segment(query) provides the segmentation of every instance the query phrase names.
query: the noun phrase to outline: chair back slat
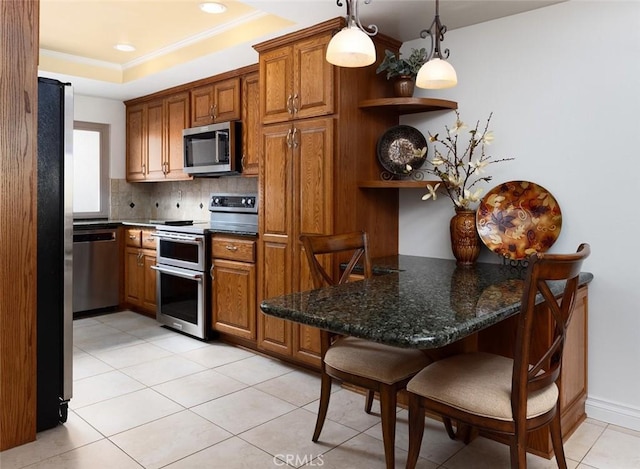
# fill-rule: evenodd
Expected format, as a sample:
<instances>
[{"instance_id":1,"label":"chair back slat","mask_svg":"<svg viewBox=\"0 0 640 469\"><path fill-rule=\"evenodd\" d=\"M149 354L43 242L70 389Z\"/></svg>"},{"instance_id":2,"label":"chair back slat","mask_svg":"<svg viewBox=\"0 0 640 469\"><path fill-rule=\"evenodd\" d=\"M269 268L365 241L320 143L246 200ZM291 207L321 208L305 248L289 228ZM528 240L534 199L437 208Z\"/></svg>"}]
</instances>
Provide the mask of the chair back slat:
<instances>
[{"instance_id":1,"label":"chair back slat","mask_svg":"<svg viewBox=\"0 0 640 469\"><path fill-rule=\"evenodd\" d=\"M518 324L512 383L512 407L514 419L522 421L526 418L526 406L529 393L546 387L557 381L560 376L563 350L567 331L574 309L578 286L578 278L583 262L590 254L590 246L582 243L575 254L535 254L530 257L521 301L522 309L518 319ZM551 325L552 341L544 350L534 350L534 342L538 344L545 341L536 341L535 316L537 312L549 314ZM549 282L565 281L561 295L554 295ZM545 308L536 307L536 301L542 296Z\"/></svg>"},{"instance_id":2,"label":"chair back slat","mask_svg":"<svg viewBox=\"0 0 640 469\"><path fill-rule=\"evenodd\" d=\"M368 247L368 238L366 232L352 232L343 234L331 235L304 235L300 236L309 265L315 289L347 282L355 267L361 262L364 270L364 277L369 279L372 275L372 267ZM351 253L351 257L342 274L337 281L323 266L320 261L319 256L327 254L348 254ZM321 329L321 355L323 359L330 345L338 336Z\"/></svg>"},{"instance_id":3,"label":"chair back slat","mask_svg":"<svg viewBox=\"0 0 640 469\"><path fill-rule=\"evenodd\" d=\"M372 276L372 269L368 249L368 241L366 232L354 232L345 234L329 235L302 235L300 238L303 244L308 261L315 289L327 286L345 283L358 263L362 260L364 271L364 277L368 278ZM325 254L348 253L352 253L347 266L338 280L324 268L320 261L319 256Z\"/></svg>"}]
</instances>

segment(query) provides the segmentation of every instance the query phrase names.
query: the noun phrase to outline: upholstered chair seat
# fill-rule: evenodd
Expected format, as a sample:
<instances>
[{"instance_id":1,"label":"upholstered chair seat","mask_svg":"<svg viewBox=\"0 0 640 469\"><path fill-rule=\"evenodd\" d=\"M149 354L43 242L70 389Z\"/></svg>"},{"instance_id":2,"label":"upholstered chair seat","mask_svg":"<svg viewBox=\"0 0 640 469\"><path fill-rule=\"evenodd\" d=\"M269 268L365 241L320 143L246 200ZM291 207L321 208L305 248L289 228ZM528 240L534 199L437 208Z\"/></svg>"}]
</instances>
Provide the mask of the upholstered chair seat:
<instances>
[{"instance_id":1,"label":"upholstered chair seat","mask_svg":"<svg viewBox=\"0 0 640 469\"><path fill-rule=\"evenodd\" d=\"M418 373L407 385L407 390L466 412L485 417L501 420L512 421L511 387L513 367L513 360L502 356L479 352L458 355L436 362ZM530 419L546 413L555 406L558 395L558 389L555 383L551 383L548 387L533 392L528 396L526 417Z\"/></svg>"},{"instance_id":2,"label":"upholstered chair seat","mask_svg":"<svg viewBox=\"0 0 640 469\"><path fill-rule=\"evenodd\" d=\"M430 361L426 355L419 350L411 349L402 349L351 337L344 337L337 340L328 350L324 359L325 364L333 369L378 381L388 384L392 384L412 376L418 371L424 368Z\"/></svg>"}]
</instances>

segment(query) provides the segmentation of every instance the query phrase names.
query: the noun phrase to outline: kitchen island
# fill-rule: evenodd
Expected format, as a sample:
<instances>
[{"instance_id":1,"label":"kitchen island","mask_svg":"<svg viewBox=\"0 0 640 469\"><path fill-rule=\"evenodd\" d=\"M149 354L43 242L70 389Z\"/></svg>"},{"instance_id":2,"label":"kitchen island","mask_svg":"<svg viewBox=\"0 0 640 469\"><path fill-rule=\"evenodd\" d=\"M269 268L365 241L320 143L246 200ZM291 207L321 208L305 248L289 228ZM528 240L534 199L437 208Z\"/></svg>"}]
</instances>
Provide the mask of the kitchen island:
<instances>
[{"instance_id":1,"label":"kitchen island","mask_svg":"<svg viewBox=\"0 0 640 469\"><path fill-rule=\"evenodd\" d=\"M259 305L266 314L338 333L401 347L427 349L434 358L459 351L482 350L509 356L513 354L516 321L526 268L499 264L479 263L472 267L457 267L454 260L439 259L400 255L374 260L374 278L266 299ZM580 285L573 318L568 331L562 373L559 383L563 431L565 438L586 418L584 407L587 391L587 289L594 276L590 272L580 273ZM548 430L544 429L532 433L529 439L529 451L549 458L552 454ZM548 310L541 304L539 318L540 343L552 340ZM563 284L559 282L551 288L560 294Z\"/></svg>"}]
</instances>

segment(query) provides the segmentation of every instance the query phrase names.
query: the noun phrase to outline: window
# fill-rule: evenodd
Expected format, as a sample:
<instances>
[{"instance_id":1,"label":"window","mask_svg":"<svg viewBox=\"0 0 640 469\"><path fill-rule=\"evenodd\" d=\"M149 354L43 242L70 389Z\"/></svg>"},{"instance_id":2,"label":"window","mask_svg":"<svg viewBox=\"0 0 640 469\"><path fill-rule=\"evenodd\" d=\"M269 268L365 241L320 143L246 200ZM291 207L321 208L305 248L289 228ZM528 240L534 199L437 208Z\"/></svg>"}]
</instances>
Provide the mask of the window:
<instances>
[{"instance_id":1,"label":"window","mask_svg":"<svg viewBox=\"0 0 640 469\"><path fill-rule=\"evenodd\" d=\"M107 218L109 214L109 125L94 123L74 121L73 144L73 206L74 218Z\"/></svg>"}]
</instances>

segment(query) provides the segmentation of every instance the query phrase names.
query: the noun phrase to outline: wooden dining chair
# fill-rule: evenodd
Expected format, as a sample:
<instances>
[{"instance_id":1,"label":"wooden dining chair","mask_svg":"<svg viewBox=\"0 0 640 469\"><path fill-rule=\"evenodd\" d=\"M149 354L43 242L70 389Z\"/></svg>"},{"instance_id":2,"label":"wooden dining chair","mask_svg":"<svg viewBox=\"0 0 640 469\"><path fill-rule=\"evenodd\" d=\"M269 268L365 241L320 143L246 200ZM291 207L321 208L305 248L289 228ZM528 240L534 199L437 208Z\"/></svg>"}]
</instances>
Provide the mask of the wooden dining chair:
<instances>
[{"instance_id":1,"label":"wooden dining chair","mask_svg":"<svg viewBox=\"0 0 640 469\"><path fill-rule=\"evenodd\" d=\"M513 359L482 352L460 354L434 362L416 375L407 385L409 397L409 449L406 467L411 469L416 466L424 429L425 409L442 416L449 436L454 438L451 421L456 421L459 429L465 425L508 435L512 468L526 468L527 432L549 425L558 468L567 469L562 439L559 404L559 392L556 383L560 375L566 333L574 307L581 265L591 252L588 244L581 244L575 254L534 254L529 259L521 300L522 308L518 318L517 334ZM535 339L535 316L547 309L549 313L553 338L549 346L536 351L542 342ZM556 298L549 285L556 281L566 281L561 295ZM535 308L540 294L546 308Z\"/></svg>"},{"instance_id":2,"label":"wooden dining chair","mask_svg":"<svg viewBox=\"0 0 640 469\"><path fill-rule=\"evenodd\" d=\"M386 465L388 469L394 468L395 453L394 449L395 437L397 392L405 387L410 378L430 363L430 359L420 350L398 348L352 337L339 336L323 330L321 334L321 391L318 415L312 441L318 441L327 413L331 391L332 378L367 389L367 397L365 403L365 412L370 413L375 391L379 393L382 430ZM368 240L366 232L354 232L345 234L300 236L308 260L315 289L345 283L349 280L355 266L360 262L364 270L364 278L372 277L372 268L368 248ZM337 253L353 253L339 280L335 281L328 266L333 265L328 256L323 255ZM338 263L340 258L334 257L333 261Z\"/></svg>"}]
</instances>

